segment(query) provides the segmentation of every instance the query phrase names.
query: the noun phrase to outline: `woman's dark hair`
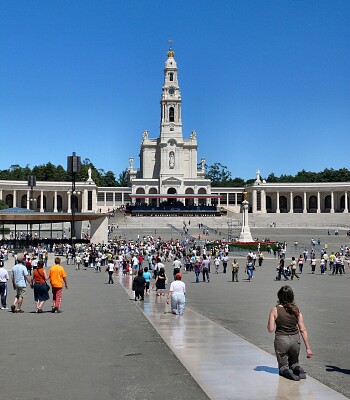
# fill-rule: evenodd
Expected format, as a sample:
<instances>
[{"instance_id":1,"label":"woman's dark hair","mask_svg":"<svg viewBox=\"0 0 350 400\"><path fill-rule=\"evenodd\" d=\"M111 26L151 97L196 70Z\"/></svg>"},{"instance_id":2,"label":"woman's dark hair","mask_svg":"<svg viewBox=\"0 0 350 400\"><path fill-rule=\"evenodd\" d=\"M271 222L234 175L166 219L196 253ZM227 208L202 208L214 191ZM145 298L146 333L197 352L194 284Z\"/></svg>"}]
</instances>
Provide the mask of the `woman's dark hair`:
<instances>
[{"instance_id":1,"label":"woman's dark hair","mask_svg":"<svg viewBox=\"0 0 350 400\"><path fill-rule=\"evenodd\" d=\"M164 267L161 267L159 271L160 276L161 275L165 274L165 270Z\"/></svg>"},{"instance_id":2,"label":"woman's dark hair","mask_svg":"<svg viewBox=\"0 0 350 400\"><path fill-rule=\"evenodd\" d=\"M281 288L277 294L279 302L279 304L283 306L284 308L288 313L298 317L299 313L299 309L294 302L294 293L291 287L287 285L286 285L282 287Z\"/></svg>"},{"instance_id":3,"label":"woman's dark hair","mask_svg":"<svg viewBox=\"0 0 350 400\"><path fill-rule=\"evenodd\" d=\"M41 260L39 260L37 264L37 268L43 268L44 266L44 262Z\"/></svg>"}]
</instances>

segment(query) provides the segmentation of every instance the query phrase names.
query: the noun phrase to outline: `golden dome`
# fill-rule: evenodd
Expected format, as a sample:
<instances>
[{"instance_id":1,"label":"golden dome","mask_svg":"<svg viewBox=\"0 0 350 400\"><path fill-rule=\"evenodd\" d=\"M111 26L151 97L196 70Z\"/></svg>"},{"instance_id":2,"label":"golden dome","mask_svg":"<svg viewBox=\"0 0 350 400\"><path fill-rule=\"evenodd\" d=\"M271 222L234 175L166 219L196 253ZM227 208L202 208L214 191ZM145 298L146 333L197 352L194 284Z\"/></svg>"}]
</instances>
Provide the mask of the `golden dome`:
<instances>
[{"instance_id":1,"label":"golden dome","mask_svg":"<svg viewBox=\"0 0 350 400\"><path fill-rule=\"evenodd\" d=\"M168 58L173 58L175 54L171 47L170 47L168 52L167 53Z\"/></svg>"}]
</instances>

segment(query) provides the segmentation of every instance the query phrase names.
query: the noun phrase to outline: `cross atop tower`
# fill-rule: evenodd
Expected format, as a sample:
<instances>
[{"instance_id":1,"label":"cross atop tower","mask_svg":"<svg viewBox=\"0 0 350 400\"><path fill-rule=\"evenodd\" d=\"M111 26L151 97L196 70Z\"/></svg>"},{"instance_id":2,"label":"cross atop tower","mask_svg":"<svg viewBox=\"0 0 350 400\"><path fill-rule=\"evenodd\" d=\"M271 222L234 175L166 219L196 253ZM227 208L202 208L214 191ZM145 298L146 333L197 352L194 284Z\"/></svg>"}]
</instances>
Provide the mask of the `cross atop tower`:
<instances>
[{"instance_id":1,"label":"cross atop tower","mask_svg":"<svg viewBox=\"0 0 350 400\"><path fill-rule=\"evenodd\" d=\"M175 54L173 50L172 49L173 39L170 37L168 41L170 43L170 47L168 52L167 53L168 58L173 58Z\"/></svg>"}]
</instances>

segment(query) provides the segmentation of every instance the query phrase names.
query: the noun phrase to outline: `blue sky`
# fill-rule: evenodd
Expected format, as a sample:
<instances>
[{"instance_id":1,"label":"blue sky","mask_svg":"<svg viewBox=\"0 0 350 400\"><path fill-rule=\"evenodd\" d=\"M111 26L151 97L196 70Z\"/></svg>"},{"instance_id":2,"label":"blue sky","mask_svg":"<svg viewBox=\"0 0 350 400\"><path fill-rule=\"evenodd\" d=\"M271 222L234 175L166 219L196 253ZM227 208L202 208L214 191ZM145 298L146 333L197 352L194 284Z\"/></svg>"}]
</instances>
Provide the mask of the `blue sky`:
<instances>
[{"instance_id":1,"label":"blue sky","mask_svg":"<svg viewBox=\"0 0 350 400\"><path fill-rule=\"evenodd\" d=\"M202 1L90 0L1 0L0 6L0 131L2 142L0 168L4 169L13 164L33 166L50 162L66 166L66 156L75 151L83 158L89 158L96 167L115 172L116 176L127 167L129 155L135 157L135 167L139 164L138 156L143 130L148 128L150 137L159 137L160 101L164 65L171 35L179 72L179 80L183 103L182 112L184 138L189 136L191 131L196 129L199 146L198 158L205 157L208 165L219 162L227 167L234 177L253 178L258 167L265 178L271 171L277 175L294 174L302 169L316 172L328 168L349 168L350 104L350 2L346 0L291 1L281 0Z\"/></svg>"}]
</instances>

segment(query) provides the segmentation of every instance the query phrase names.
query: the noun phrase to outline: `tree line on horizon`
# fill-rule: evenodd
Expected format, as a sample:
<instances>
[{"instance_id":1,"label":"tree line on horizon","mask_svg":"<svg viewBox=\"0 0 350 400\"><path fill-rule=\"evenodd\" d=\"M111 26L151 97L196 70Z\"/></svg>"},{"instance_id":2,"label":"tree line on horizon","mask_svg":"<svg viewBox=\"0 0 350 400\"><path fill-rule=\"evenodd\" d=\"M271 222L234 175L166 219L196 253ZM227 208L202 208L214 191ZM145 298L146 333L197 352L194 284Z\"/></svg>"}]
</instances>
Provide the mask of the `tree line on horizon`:
<instances>
[{"instance_id":1,"label":"tree line on horizon","mask_svg":"<svg viewBox=\"0 0 350 400\"><path fill-rule=\"evenodd\" d=\"M295 176L291 175L283 174L278 177L274 173L270 173L266 178L261 177L262 180L265 179L267 183L310 183L333 182L350 182L350 172L348 169L344 168L337 170L331 168L327 168L320 172L315 172L307 171L304 169L298 172ZM227 167L219 163L215 163L210 166L206 166L206 172L205 177L211 180L213 187L241 187L254 182L254 179L245 180L239 177L233 178L231 173L227 168Z\"/></svg>"},{"instance_id":2,"label":"tree line on horizon","mask_svg":"<svg viewBox=\"0 0 350 400\"><path fill-rule=\"evenodd\" d=\"M60 165L56 166L50 162L46 164L40 165L30 168L29 165L22 167L18 164L11 165L9 169L0 170L0 180L18 180L22 181L27 180L29 175L35 175L37 181L47 181L70 182L72 178L70 173ZM76 181L81 182L86 181L88 176L88 169L91 168L91 176L97 186L106 187L116 187L127 186L128 180L128 171L126 169L119 174L118 179L117 179L113 171L105 171L102 169L97 169L88 157L81 161L81 167L80 171L76 176Z\"/></svg>"},{"instance_id":3,"label":"tree line on horizon","mask_svg":"<svg viewBox=\"0 0 350 400\"><path fill-rule=\"evenodd\" d=\"M60 181L67 182L71 181L71 175L60 165L56 166L49 161L47 164L35 166L31 168L27 164L24 168L17 164L11 165L9 169L0 170L0 180L19 180L23 181L27 180L29 175L35 175L38 181ZM295 176L291 175L283 174L278 177L274 173L270 173L265 180L269 183L308 183L331 182L350 182L350 170L343 168L337 170L327 168L320 172L314 172L303 170L299 171ZM79 173L76 177L76 181L86 181L88 174L88 169L91 168L91 176L98 187L123 187L128 186L129 173L127 169L123 170L116 179L114 172L96 168L89 158L85 158L81 164L81 169ZM255 179L245 180L239 177L233 178L231 172L222 164L217 162L209 166L205 165L205 178L211 180L213 187L242 187L255 181Z\"/></svg>"}]
</instances>

